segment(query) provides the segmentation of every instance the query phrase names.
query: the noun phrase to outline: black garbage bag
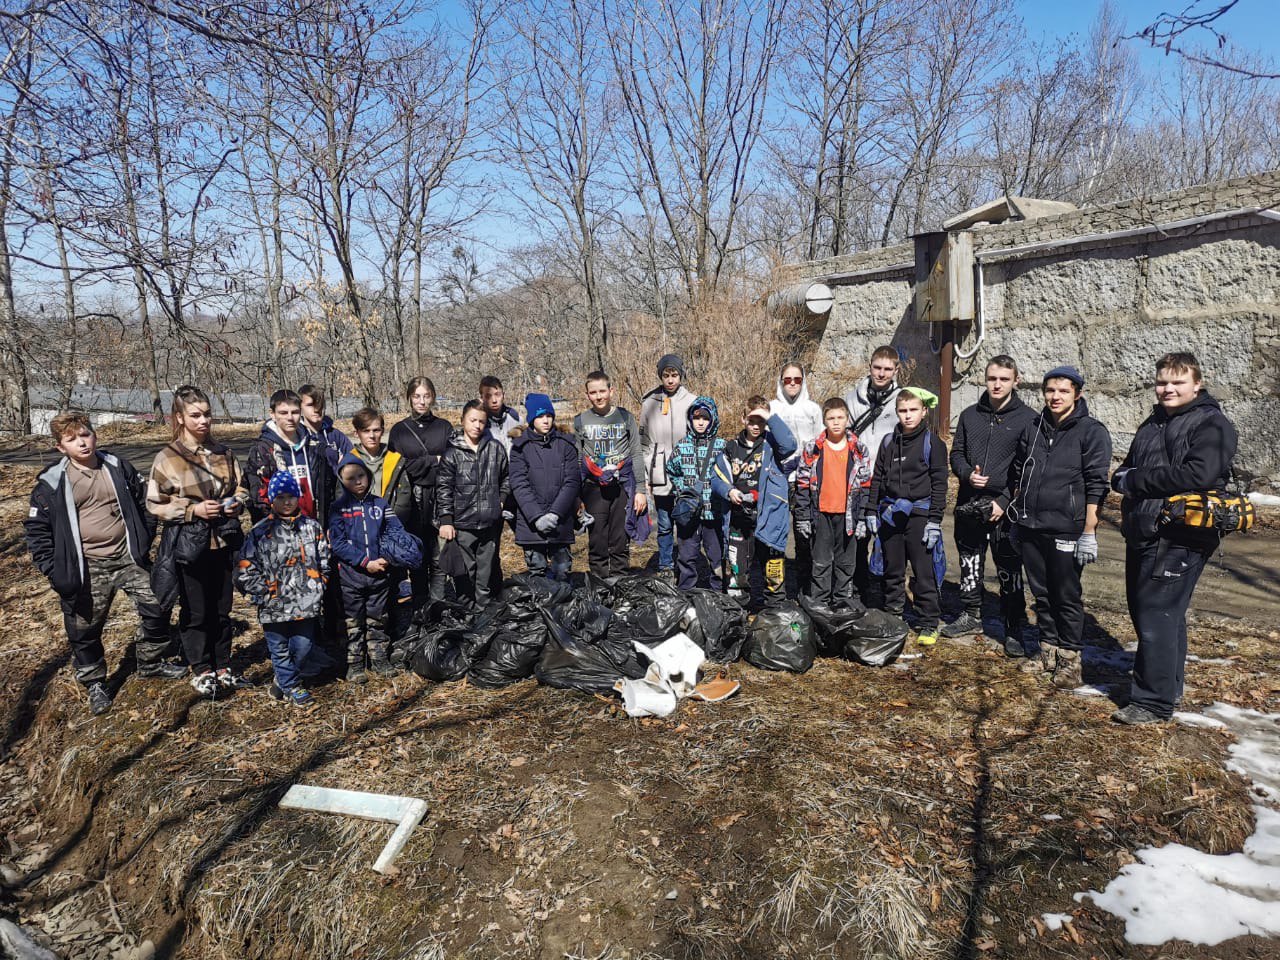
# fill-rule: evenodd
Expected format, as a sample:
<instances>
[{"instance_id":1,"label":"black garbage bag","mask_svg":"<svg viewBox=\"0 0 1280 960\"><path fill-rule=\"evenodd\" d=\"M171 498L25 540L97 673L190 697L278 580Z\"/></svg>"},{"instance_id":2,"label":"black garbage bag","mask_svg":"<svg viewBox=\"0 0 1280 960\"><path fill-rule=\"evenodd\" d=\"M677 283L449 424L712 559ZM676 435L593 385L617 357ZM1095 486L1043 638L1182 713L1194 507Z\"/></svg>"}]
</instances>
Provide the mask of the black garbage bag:
<instances>
[{"instance_id":1,"label":"black garbage bag","mask_svg":"<svg viewBox=\"0 0 1280 960\"><path fill-rule=\"evenodd\" d=\"M510 606L516 606L530 604L539 605L564 603L572 594L572 589L568 583L550 580L544 576L522 573L509 578L503 583L502 600Z\"/></svg>"},{"instance_id":2,"label":"black garbage bag","mask_svg":"<svg viewBox=\"0 0 1280 960\"><path fill-rule=\"evenodd\" d=\"M708 660L718 663L729 663L740 659L742 647L747 635L745 611L736 599L721 592L700 588L696 588L685 593L688 604L684 629L688 636L702 648Z\"/></svg>"},{"instance_id":3,"label":"black garbage bag","mask_svg":"<svg viewBox=\"0 0 1280 960\"><path fill-rule=\"evenodd\" d=\"M613 617L609 626L609 638L629 644L637 641L650 647L660 643L680 631L689 603L679 591L664 582L641 576L619 577L613 586Z\"/></svg>"},{"instance_id":4,"label":"black garbage bag","mask_svg":"<svg viewBox=\"0 0 1280 960\"><path fill-rule=\"evenodd\" d=\"M463 612L455 608L450 610L434 625L420 625L417 643L406 659L413 671L426 679L440 682L460 679L472 666L483 658L506 617L507 611L505 604L496 601L477 613Z\"/></svg>"},{"instance_id":5,"label":"black garbage bag","mask_svg":"<svg viewBox=\"0 0 1280 960\"><path fill-rule=\"evenodd\" d=\"M846 644L850 636L849 630L854 623L866 613L866 608L858 600L849 600L829 602L802 597L799 604L810 616L813 622L820 655L828 656L844 656Z\"/></svg>"},{"instance_id":6,"label":"black garbage bag","mask_svg":"<svg viewBox=\"0 0 1280 960\"><path fill-rule=\"evenodd\" d=\"M807 613L793 602L789 601L776 607L763 610L751 625L742 652L744 658L753 665L765 669L804 673L812 666L817 652L817 643L812 620Z\"/></svg>"},{"instance_id":7,"label":"black garbage bag","mask_svg":"<svg viewBox=\"0 0 1280 960\"><path fill-rule=\"evenodd\" d=\"M467 675L478 686L488 688L504 687L533 676L547 640L547 627L539 616L522 622L505 626L494 636L483 659L469 668Z\"/></svg>"},{"instance_id":8,"label":"black garbage bag","mask_svg":"<svg viewBox=\"0 0 1280 960\"><path fill-rule=\"evenodd\" d=\"M891 663L904 651L909 625L902 619L879 609L869 609L848 627L844 651L846 657L866 665L878 667Z\"/></svg>"},{"instance_id":9,"label":"black garbage bag","mask_svg":"<svg viewBox=\"0 0 1280 960\"><path fill-rule=\"evenodd\" d=\"M601 643L592 642L584 636L576 635L561 617L562 610L544 610L543 615L548 633L547 642L537 663L535 675L540 683L553 687L607 695L614 692L613 685L620 678L638 679L646 671L633 651L624 655L620 647L606 639Z\"/></svg>"},{"instance_id":10,"label":"black garbage bag","mask_svg":"<svg viewBox=\"0 0 1280 960\"><path fill-rule=\"evenodd\" d=\"M598 600L598 594L590 589L574 590L571 598L556 610L560 618L574 636L584 639L593 644L601 643L606 639L613 612L611 608Z\"/></svg>"}]
</instances>

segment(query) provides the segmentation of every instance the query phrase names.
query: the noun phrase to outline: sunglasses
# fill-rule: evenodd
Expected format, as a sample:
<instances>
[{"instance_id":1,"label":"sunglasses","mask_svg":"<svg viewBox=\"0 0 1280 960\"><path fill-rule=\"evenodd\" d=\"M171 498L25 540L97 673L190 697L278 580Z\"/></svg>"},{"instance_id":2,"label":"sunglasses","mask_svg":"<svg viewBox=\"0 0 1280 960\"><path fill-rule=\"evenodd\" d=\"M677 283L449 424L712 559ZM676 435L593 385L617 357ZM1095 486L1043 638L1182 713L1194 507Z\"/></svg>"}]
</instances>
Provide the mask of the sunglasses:
<instances>
[{"instance_id":1,"label":"sunglasses","mask_svg":"<svg viewBox=\"0 0 1280 960\"><path fill-rule=\"evenodd\" d=\"M803 377L783 377L781 382L785 385L799 385L803 383Z\"/></svg>"}]
</instances>

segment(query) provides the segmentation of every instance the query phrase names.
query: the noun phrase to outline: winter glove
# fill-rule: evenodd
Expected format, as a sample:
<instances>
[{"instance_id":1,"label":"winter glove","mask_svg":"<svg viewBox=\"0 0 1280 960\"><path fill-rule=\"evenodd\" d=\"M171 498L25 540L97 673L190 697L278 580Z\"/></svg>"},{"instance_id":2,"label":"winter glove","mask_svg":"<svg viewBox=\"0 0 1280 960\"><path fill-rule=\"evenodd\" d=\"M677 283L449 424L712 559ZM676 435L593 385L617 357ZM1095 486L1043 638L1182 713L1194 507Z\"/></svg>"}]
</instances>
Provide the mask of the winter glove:
<instances>
[{"instance_id":1,"label":"winter glove","mask_svg":"<svg viewBox=\"0 0 1280 960\"><path fill-rule=\"evenodd\" d=\"M515 519L515 515L512 511L504 509L501 514L502 520L505 521L510 521Z\"/></svg>"},{"instance_id":2,"label":"winter glove","mask_svg":"<svg viewBox=\"0 0 1280 960\"><path fill-rule=\"evenodd\" d=\"M928 522L925 526L924 534L922 540L927 550L932 551L941 539L942 533L942 529L940 524L935 522Z\"/></svg>"},{"instance_id":3,"label":"winter glove","mask_svg":"<svg viewBox=\"0 0 1280 960\"><path fill-rule=\"evenodd\" d=\"M808 520L797 520L795 526L796 533L803 538L808 538L812 536L812 522Z\"/></svg>"},{"instance_id":4,"label":"winter glove","mask_svg":"<svg viewBox=\"0 0 1280 960\"><path fill-rule=\"evenodd\" d=\"M880 517L876 514L872 513L865 516L865 526L867 533L871 536L877 536L880 528Z\"/></svg>"},{"instance_id":5,"label":"winter glove","mask_svg":"<svg viewBox=\"0 0 1280 960\"><path fill-rule=\"evenodd\" d=\"M549 512L539 517L534 524L535 529L540 533L547 535L551 533L558 525L561 519L555 514Z\"/></svg>"},{"instance_id":6,"label":"winter glove","mask_svg":"<svg viewBox=\"0 0 1280 960\"><path fill-rule=\"evenodd\" d=\"M866 539L867 535L867 526L865 521L860 521L856 524L854 536L858 540Z\"/></svg>"},{"instance_id":7,"label":"winter glove","mask_svg":"<svg viewBox=\"0 0 1280 960\"><path fill-rule=\"evenodd\" d=\"M1126 488L1127 482L1127 477L1131 469L1128 468L1117 471L1111 478L1111 488L1118 493L1125 494L1128 492Z\"/></svg>"},{"instance_id":8,"label":"winter glove","mask_svg":"<svg viewBox=\"0 0 1280 960\"><path fill-rule=\"evenodd\" d=\"M576 515L575 524L575 533L578 534L587 532L594 522L594 516L585 510L580 509Z\"/></svg>"},{"instance_id":9,"label":"winter glove","mask_svg":"<svg viewBox=\"0 0 1280 960\"><path fill-rule=\"evenodd\" d=\"M1098 558L1098 546L1095 534L1082 534L1076 542L1074 554L1075 561L1082 566L1095 562Z\"/></svg>"}]
</instances>

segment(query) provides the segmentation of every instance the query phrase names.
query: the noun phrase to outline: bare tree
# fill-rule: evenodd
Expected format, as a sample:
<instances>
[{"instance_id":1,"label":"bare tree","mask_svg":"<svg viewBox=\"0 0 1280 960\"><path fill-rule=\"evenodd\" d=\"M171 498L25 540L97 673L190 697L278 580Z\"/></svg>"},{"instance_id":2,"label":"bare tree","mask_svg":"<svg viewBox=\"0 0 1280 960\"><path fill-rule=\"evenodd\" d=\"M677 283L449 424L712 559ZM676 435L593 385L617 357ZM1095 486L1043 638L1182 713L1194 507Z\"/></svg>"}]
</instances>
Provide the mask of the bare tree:
<instances>
[{"instance_id":1,"label":"bare tree","mask_svg":"<svg viewBox=\"0 0 1280 960\"><path fill-rule=\"evenodd\" d=\"M1185 60L1252 79L1280 79L1280 72L1276 72L1273 67L1255 60L1245 61L1221 54L1229 45L1229 37L1220 27L1220 20L1237 5L1238 0L1202 5L1200 0L1194 0L1178 13L1163 12L1151 23L1135 34L1130 35L1125 39L1141 39L1156 48ZM1212 54L1204 45L1206 36L1218 52ZM1190 37L1190 46L1185 42Z\"/></svg>"}]
</instances>

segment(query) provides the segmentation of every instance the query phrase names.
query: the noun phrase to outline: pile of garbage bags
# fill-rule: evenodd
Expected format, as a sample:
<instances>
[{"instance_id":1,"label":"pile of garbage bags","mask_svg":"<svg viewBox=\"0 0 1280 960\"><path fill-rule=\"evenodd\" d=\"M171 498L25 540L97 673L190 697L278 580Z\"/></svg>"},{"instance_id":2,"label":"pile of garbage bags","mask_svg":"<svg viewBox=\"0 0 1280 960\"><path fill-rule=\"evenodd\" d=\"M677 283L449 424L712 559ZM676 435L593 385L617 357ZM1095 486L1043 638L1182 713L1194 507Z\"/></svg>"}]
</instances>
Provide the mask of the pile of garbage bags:
<instances>
[{"instance_id":1,"label":"pile of garbage bags","mask_svg":"<svg viewBox=\"0 0 1280 960\"><path fill-rule=\"evenodd\" d=\"M467 678L479 687L500 688L531 677L548 686L608 695L622 690L622 682L651 679L655 648L684 634L713 664L743 660L765 669L804 673L819 654L845 657L874 667L890 663L903 650L908 628L903 620L858 605L834 607L810 601L788 602L758 614L751 623L737 599L711 590L679 591L665 582L643 576L624 576L605 582L588 577L573 586L522 573L507 580L500 599L479 610L443 604L430 608L416 625L416 636L409 641L406 662L418 675L437 682Z\"/></svg>"}]
</instances>

